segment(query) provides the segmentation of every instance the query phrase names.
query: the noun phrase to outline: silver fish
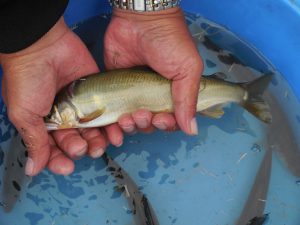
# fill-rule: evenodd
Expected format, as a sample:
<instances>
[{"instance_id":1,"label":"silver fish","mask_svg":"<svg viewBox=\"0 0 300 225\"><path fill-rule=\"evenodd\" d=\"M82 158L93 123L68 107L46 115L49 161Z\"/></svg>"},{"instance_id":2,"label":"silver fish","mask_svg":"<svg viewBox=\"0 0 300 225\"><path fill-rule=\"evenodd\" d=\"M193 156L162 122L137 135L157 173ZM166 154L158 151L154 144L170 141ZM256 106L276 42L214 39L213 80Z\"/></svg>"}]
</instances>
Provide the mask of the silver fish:
<instances>
[{"instance_id":1,"label":"silver fish","mask_svg":"<svg viewBox=\"0 0 300 225\"><path fill-rule=\"evenodd\" d=\"M116 122L122 114L133 112L141 108L146 109L154 113L163 112L173 112L174 110L171 92L171 81L161 76L155 72L137 69L119 69L99 74L91 75L83 79L74 82L65 88L58 94L50 113L45 119L48 130L52 130L68 128L75 128L98 127L107 125ZM235 103L239 104L259 119L267 123L271 123L272 117L268 106L263 100L262 95L272 78L272 75L265 75L251 82L241 84L229 82L214 76L202 76L197 105L197 111L205 115L215 118L221 117L224 113L223 106L229 103Z\"/></svg>"},{"instance_id":2,"label":"silver fish","mask_svg":"<svg viewBox=\"0 0 300 225\"><path fill-rule=\"evenodd\" d=\"M268 149L262 161L251 190L248 196L247 202L245 203L244 208L236 224L237 225L263 225L267 219L269 215L264 213L265 206L266 202L265 202L269 188L269 184L271 175L272 161L272 150Z\"/></svg>"},{"instance_id":3,"label":"silver fish","mask_svg":"<svg viewBox=\"0 0 300 225\"><path fill-rule=\"evenodd\" d=\"M141 192L135 183L132 179L122 167L115 161L105 153L103 156L103 158L107 165L108 169L115 178L117 182L123 190L128 201L128 204L132 212L134 219L136 225L159 225L158 220L152 207L146 196Z\"/></svg>"},{"instance_id":4,"label":"silver fish","mask_svg":"<svg viewBox=\"0 0 300 225\"><path fill-rule=\"evenodd\" d=\"M9 212L12 211L21 194L22 189L23 185L26 180L25 170L25 166L27 158L27 152L25 147L23 143L20 135L16 133L11 139L9 147L5 153L5 158L4 165L5 165L3 177L3 185L1 193L2 194L1 199L1 204L5 212Z\"/></svg>"}]
</instances>

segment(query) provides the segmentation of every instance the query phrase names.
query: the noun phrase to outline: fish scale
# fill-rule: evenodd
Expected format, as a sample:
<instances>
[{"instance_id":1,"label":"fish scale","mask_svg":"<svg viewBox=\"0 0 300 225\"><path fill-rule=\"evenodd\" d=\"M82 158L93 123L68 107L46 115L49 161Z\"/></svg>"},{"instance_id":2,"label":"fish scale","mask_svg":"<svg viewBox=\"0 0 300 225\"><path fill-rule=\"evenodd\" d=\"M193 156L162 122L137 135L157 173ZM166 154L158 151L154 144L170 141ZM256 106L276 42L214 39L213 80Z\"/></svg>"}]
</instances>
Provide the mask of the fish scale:
<instances>
[{"instance_id":1,"label":"fish scale","mask_svg":"<svg viewBox=\"0 0 300 225\"><path fill-rule=\"evenodd\" d=\"M119 69L88 76L84 79L75 82L58 94L49 116L45 119L48 130L70 128L97 127L115 123L122 114L131 113L139 109L146 109L154 113L165 112L173 112L174 108L171 93L171 81L152 71L136 69ZM262 92L267 88L272 76L266 75L252 82L248 83L240 84L229 82L215 76L202 76L197 105L197 111L205 115L215 118L221 117L223 113L222 106L228 103L238 103L261 120L268 123L271 121L271 114L267 105L262 98Z\"/></svg>"}]
</instances>

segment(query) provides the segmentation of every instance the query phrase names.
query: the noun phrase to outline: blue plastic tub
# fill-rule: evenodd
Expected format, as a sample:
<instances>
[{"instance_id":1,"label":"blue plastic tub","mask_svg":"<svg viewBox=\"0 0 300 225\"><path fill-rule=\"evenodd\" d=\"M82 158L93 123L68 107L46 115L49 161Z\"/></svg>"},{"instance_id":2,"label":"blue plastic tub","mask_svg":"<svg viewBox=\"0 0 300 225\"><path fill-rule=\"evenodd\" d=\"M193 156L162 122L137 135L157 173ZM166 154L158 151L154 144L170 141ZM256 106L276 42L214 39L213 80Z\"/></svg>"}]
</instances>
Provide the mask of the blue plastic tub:
<instances>
[{"instance_id":1,"label":"blue plastic tub","mask_svg":"<svg viewBox=\"0 0 300 225\"><path fill-rule=\"evenodd\" d=\"M126 138L121 149L109 147L108 152L127 171L151 202L161 225L176 225L245 224L249 221L240 223L242 214L246 219L245 209L249 198L256 199L255 195L250 194L261 164L271 153L273 162L269 164L271 172L269 189L266 197L256 201L266 203L263 212L270 215L266 225L281 224L296 225L300 224L300 103L300 79L297 75L300 55L300 45L298 41L300 34L300 1L270 0L234 1L202 0L197 3L190 1L182 1L182 7L185 11L190 30L197 31L207 27L204 17L216 23L207 32L218 32L223 34L223 41L234 35L250 45L235 44L226 49L238 54L239 58L260 72L253 74L258 76L272 68L276 74L267 97L273 110L275 121L272 126L265 126L239 107L233 106L226 108L224 117L218 121L198 116L200 134L195 137L188 137L180 132L172 133L156 132L150 135L138 134ZM0 225L97 225L101 224L126 225L133 224L132 214L123 195L115 191L116 181L107 171L103 160L93 160L86 157L76 162L76 171L71 175L66 177L54 175L47 170L33 178L23 177L23 167L15 167L26 159L23 145L8 120L2 100L0 99L0 208ZM102 35L97 36L99 31L91 32L91 28L98 26L101 33L109 21L109 17L98 15L112 11L106 1L93 0L85 1L71 0L65 14L66 21L85 42L94 44L90 50L101 68L101 51ZM214 72L213 63L209 58L204 58L206 74ZM252 74L248 73L238 79L244 80L253 79ZM197 28L190 22L198 19L202 21ZM212 36L212 41L222 46L219 39ZM202 47L198 50L204 54L211 53ZM233 33L224 32L222 26ZM5 205L8 198L11 204ZM260 180L261 185L266 180Z\"/></svg>"},{"instance_id":2,"label":"blue plastic tub","mask_svg":"<svg viewBox=\"0 0 300 225\"><path fill-rule=\"evenodd\" d=\"M223 2L216 0L202 0L200 1L182 1L181 5L183 9L194 13L198 13L206 18L224 26L255 47L272 62L275 67L283 74L293 88L298 97L300 96L300 82L298 61L300 57L300 42L299 44L300 28L299 24L300 18L300 0L291 1L285 0L279 0L275 1L269 0L255 0L251 1L243 0L236 1L230 0ZM81 1L77 0L72 0L66 12L65 16L67 23L71 25L77 22L110 10L109 5L104 1L89 1L82 5Z\"/></svg>"}]
</instances>

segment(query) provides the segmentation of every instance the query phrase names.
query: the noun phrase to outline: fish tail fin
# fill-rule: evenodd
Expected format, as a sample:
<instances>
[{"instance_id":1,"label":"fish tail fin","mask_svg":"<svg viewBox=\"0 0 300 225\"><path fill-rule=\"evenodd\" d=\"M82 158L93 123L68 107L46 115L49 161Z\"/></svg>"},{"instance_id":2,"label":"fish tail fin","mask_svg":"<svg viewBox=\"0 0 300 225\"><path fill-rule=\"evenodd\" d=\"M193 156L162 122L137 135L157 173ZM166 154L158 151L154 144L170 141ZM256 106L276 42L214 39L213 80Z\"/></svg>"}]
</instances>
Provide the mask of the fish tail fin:
<instances>
[{"instance_id":1,"label":"fish tail fin","mask_svg":"<svg viewBox=\"0 0 300 225\"><path fill-rule=\"evenodd\" d=\"M242 103L243 107L249 112L262 121L268 124L272 123L272 116L271 114L269 105L263 100L263 94L264 92L267 88L271 80L272 80L273 74L265 74L265 75L251 82L242 84L241 85L247 90L248 94L248 99Z\"/></svg>"}]
</instances>

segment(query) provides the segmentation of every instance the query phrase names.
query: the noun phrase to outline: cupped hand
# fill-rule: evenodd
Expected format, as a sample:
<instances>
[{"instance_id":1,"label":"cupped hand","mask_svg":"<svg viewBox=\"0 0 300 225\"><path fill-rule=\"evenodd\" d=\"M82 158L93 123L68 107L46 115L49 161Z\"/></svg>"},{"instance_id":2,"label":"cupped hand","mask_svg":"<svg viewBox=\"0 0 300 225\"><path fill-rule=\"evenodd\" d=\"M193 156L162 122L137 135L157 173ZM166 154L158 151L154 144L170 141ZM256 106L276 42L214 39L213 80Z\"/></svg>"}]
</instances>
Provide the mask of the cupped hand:
<instances>
[{"instance_id":1,"label":"cupped hand","mask_svg":"<svg viewBox=\"0 0 300 225\"><path fill-rule=\"evenodd\" d=\"M181 129L188 134L193 135L197 134L198 130L195 118L196 104L198 94L200 79L203 68L202 60L188 30L183 13L179 8L173 8L167 10L156 12L139 13L116 9L114 10L112 19L105 34L104 52L105 56L105 64L108 69L133 67L139 65L147 65L168 79L172 80L172 94L175 107L175 116L165 113L160 113L155 115L144 109L142 109L130 115L124 115L119 120L119 124L125 133L131 133L135 132L137 128L147 131L151 131L156 127L163 130L174 130L178 124Z\"/></svg>"},{"instance_id":2,"label":"cupped hand","mask_svg":"<svg viewBox=\"0 0 300 225\"><path fill-rule=\"evenodd\" d=\"M43 118L49 113L56 93L64 86L72 81L77 79L84 75L95 73L99 70L84 44L80 40L65 24L62 17L53 28L38 41L29 47L16 53L8 54L0 54L0 61L4 71L2 86L2 94L7 107L9 117L21 135L28 149L29 157L27 162L25 171L27 175L36 175L47 165L52 172L56 173L66 175L72 172L74 168L73 160L82 156L86 153L95 158L100 156L104 151L109 142L115 145L122 145L123 134L118 126L99 129L97 128L80 130L72 129L52 132L50 136L45 127Z\"/></svg>"}]
</instances>

